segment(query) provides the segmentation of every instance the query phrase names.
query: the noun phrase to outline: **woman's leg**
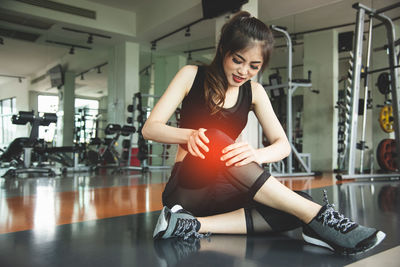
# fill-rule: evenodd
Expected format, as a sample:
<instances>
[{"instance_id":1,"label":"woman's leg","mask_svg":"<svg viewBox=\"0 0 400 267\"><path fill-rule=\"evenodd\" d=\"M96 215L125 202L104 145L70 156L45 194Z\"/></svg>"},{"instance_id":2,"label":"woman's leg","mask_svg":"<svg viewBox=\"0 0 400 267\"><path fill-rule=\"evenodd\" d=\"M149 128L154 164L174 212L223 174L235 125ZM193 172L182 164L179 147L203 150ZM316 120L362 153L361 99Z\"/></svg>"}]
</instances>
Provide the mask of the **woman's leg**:
<instances>
[{"instance_id":1,"label":"woman's leg","mask_svg":"<svg viewBox=\"0 0 400 267\"><path fill-rule=\"evenodd\" d=\"M301 220L305 223L309 223L318 213L322 206L295 193L277 180L277 179L271 176L261 187L254 196L254 200L258 202L262 203L266 205L286 212L295 216Z\"/></svg>"},{"instance_id":2,"label":"woman's leg","mask_svg":"<svg viewBox=\"0 0 400 267\"><path fill-rule=\"evenodd\" d=\"M243 208L234 211L216 215L204 217L197 217L201 225L199 232L202 233L208 233L206 232L225 234L247 234L245 212Z\"/></svg>"},{"instance_id":3,"label":"woman's leg","mask_svg":"<svg viewBox=\"0 0 400 267\"><path fill-rule=\"evenodd\" d=\"M201 224L200 233L208 233L206 232L229 234L248 234L289 231L302 226L302 221L296 217L280 210L258 203L254 203L249 207L244 208L233 211L212 216L202 217L197 218ZM312 200L311 196L304 192L298 191L293 191L297 194L307 199Z\"/></svg>"},{"instance_id":4,"label":"woman's leg","mask_svg":"<svg viewBox=\"0 0 400 267\"><path fill-rule=\"evenodd\" d=\"M307 242L328 248L344 254L361 252L370 249L380 243L386 237L383 232L356 224L333 209L332 205L328 203L322 207L305 198L299 196L272 177L259 166L253 162L241 167L225 167L220 160L222 149L233 142L227 135L217 130L207 130L206 135L211 141L209 145L210 151L206 155L206 159L199 164L199 168L191 170L189 174L197 176L195 184L210 183L206 180L214 178L211 174L222 170L227 180L240 191L246 193L247 198L295 216L307 224L303 231L303 237ZM198 234L200 228L207 229L208 225L216 222L202 219L205 225L201 226L201 222L181 208L178 212L163 210L158 223L161 227L156 227L156 237L167 238L173 236L183 236L187 238L193 234L197 237L202 236ZM223 204L230 204L230 198L224 198ZM216 219L227 222L223 215ZM243 229L243 220L237 229ZM234 213L227 216L239 215ZM234 196L232 200L238 200ZM195 157L188 157L189 160Z\"/></svg>"},{"instance_id":5,"label":"woman's leg","mask_svg":"<svg viewBox=\"0 0 400 267\"><path fill-rule=\"evenodd\" d=\"M246 233L290 230L299 227L301 224L297 218L288 214L285 209L280 208L280 202L285 203L287 198L285 194L289 194L289 200L294 201L298 204L303 203L304 210L310 210L307 206L321 207L310 200L310 196L301 192L295 193L273 178L258 165L254 162L242 167L226 167L219 159L221 155L220 151L225 147L234 142L227 135L217 130L210 129L206 133L210 140L210 152L206 154L205 160L188 155L179 166L175 166L169 182L175 182L175 186L167 185L163 198L164 204L171 208L177 203L199 218L202 226L199 232L228 233ZM269 190L285 190L282 192L274 194L268 199L268 192L260 194L265 189L265 185L271 178L277 182L273 187L269 184ZM295 207L292 212L296 212L301 220L303 214L314 217L318 210L313 215L306 212L299 213ZM253 198L258 202L263 205L255 203ZM213 214L220 214L215 216L208 216ZM286 207L294 206L290 204ZM245 207L247 209L239 209Z\"/></svg>"},{"instance_id":6,"label":"woman's leg","mask_svg":"<svg viewBox=\"0 0 400 267\"><path fill-rule=\"evenodd\" d=\"M225 177L230 183L243 192L247 193L248 197L262 204L285 212L295 216L306 223L310 222L317 214L321 208L321 206L301 196L285 186L254 162L248 164L240 167L225 167L223 163L219 160L221 156L221 152L223 148L234 142L229 136L218 130L211 129L206 131L206 134L210 140L210 152L206 153L205 167L208 163L210 169L214 172L214 169L223 168L226 174Z\"/></svg>"}]
</instances>

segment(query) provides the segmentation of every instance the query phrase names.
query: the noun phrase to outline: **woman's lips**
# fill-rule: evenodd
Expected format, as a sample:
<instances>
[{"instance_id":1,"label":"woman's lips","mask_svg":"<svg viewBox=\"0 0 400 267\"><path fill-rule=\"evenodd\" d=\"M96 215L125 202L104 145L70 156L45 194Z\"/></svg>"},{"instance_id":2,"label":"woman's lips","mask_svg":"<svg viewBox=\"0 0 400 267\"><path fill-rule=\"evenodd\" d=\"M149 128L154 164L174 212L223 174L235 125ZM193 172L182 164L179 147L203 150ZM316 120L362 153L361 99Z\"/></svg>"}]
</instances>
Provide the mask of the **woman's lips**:
<instances>
[{"instance_id":1,"label":"woman's lips","mask_svg":"<svg viewBox=\"0 0 400 267\"><path fill-rule=\"evenodd\" d=\"M245 79L239 76L237 76L233 74L232 73L233 80L238 83L240 83Z\"/></svg>"}]
</instances>

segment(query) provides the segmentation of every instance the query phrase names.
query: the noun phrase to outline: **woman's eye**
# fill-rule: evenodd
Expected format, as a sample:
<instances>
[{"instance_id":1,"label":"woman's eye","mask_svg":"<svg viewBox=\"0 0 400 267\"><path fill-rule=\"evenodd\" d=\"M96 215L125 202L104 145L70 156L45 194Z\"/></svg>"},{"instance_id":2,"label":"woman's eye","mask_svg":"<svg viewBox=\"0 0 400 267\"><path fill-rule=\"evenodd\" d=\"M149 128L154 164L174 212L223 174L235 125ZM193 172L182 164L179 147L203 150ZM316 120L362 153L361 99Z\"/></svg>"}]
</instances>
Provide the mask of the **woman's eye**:
<instances>
[{"instance_id":1,"label":"woman's eye","mask_svg":"<svg viewBox=\"0 0 400 267\"><path fill-rule=\"evenodd\" d=\"M239 64L241 64L241 62L235 58L232 59L234 63Z\"/></svg>"},{"instance_id":2,"label":"woman's eye","mask_svg":"<svg viewBox=\"0 0 400 267\"><path fill-rule=\"evenodd\" d=\"M251 68L255 70L258 70L260 68L258 66L250 65Z\"/></svg>"}]
</instances>

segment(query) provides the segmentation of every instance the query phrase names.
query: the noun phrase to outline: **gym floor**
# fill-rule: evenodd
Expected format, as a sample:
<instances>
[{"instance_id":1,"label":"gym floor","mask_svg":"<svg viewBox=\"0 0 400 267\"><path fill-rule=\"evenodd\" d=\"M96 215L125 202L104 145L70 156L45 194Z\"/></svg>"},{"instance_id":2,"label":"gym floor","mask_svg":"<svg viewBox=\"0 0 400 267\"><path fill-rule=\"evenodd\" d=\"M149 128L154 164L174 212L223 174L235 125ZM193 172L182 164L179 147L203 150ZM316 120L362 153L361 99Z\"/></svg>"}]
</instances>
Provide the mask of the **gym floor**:
<instances>
[{"instance_id":1,"label":"gym floor","mask_svg":"<svg viewBox=\"0 0 400 267\"><path fill-rule=\"evenodd\" d=\"M377 247L365 253L353 256L345 256L337 255L325 249L305 244L301 237L301 229L279 234L269 234L253 236L237 235L213 235L209 238L190 242L173 239L157 241L152 241L152 232L162 206L161 201L161 194L169 175L169 170L145 173L135 172L116 175L104 173L99 175L77 174L69 176L52 178L16 178L8 179L0 178L0 266L114 266L239 266L347 266L367 266L371 263L375 266L397 266L400 259L400 180L353 181L349 180L338 183L333 174L325 174L321 177L279 178L283 183L295 190L303 190L311 194L317 202L322 203L322 189L327 189L330 202L346 215L361 224L378 228L387 234L386 239Z\"/></svg>"}]
</instances>

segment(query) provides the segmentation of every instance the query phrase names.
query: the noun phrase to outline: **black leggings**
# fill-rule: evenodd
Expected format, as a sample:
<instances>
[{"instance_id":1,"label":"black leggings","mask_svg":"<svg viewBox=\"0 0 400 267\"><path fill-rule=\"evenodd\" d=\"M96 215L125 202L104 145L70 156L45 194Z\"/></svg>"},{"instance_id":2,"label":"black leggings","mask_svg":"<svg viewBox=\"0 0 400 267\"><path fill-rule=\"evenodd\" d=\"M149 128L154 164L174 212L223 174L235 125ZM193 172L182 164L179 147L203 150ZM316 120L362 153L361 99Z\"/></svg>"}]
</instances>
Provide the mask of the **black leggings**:
<instances>
[{"instance_id":1,"label":"black leggings","mask_svg":"<svg viewBox=\"0 0 400 267\"><path fill-rule=\"evenodd\" d=\"M248 233L254 233L270 231L284 231L293 229L301 226L301 221L294 216L254 201L254 196L271 175L254 162L239 167L233 166L226 167L224 162L220 160L223 148L235 142L229 136L219 130L213 129L208 129L205 133L210 141L208 145L210 152L204 152L205 160L188 154L183 161L175 164L168 182L162 196L163 204L171 208L174 204L179 204L196 216L201 217L224 213L244 208ZM309 199L312 199L308 194L301 192L296 192Z\"/></svg>"}]
</instances>

